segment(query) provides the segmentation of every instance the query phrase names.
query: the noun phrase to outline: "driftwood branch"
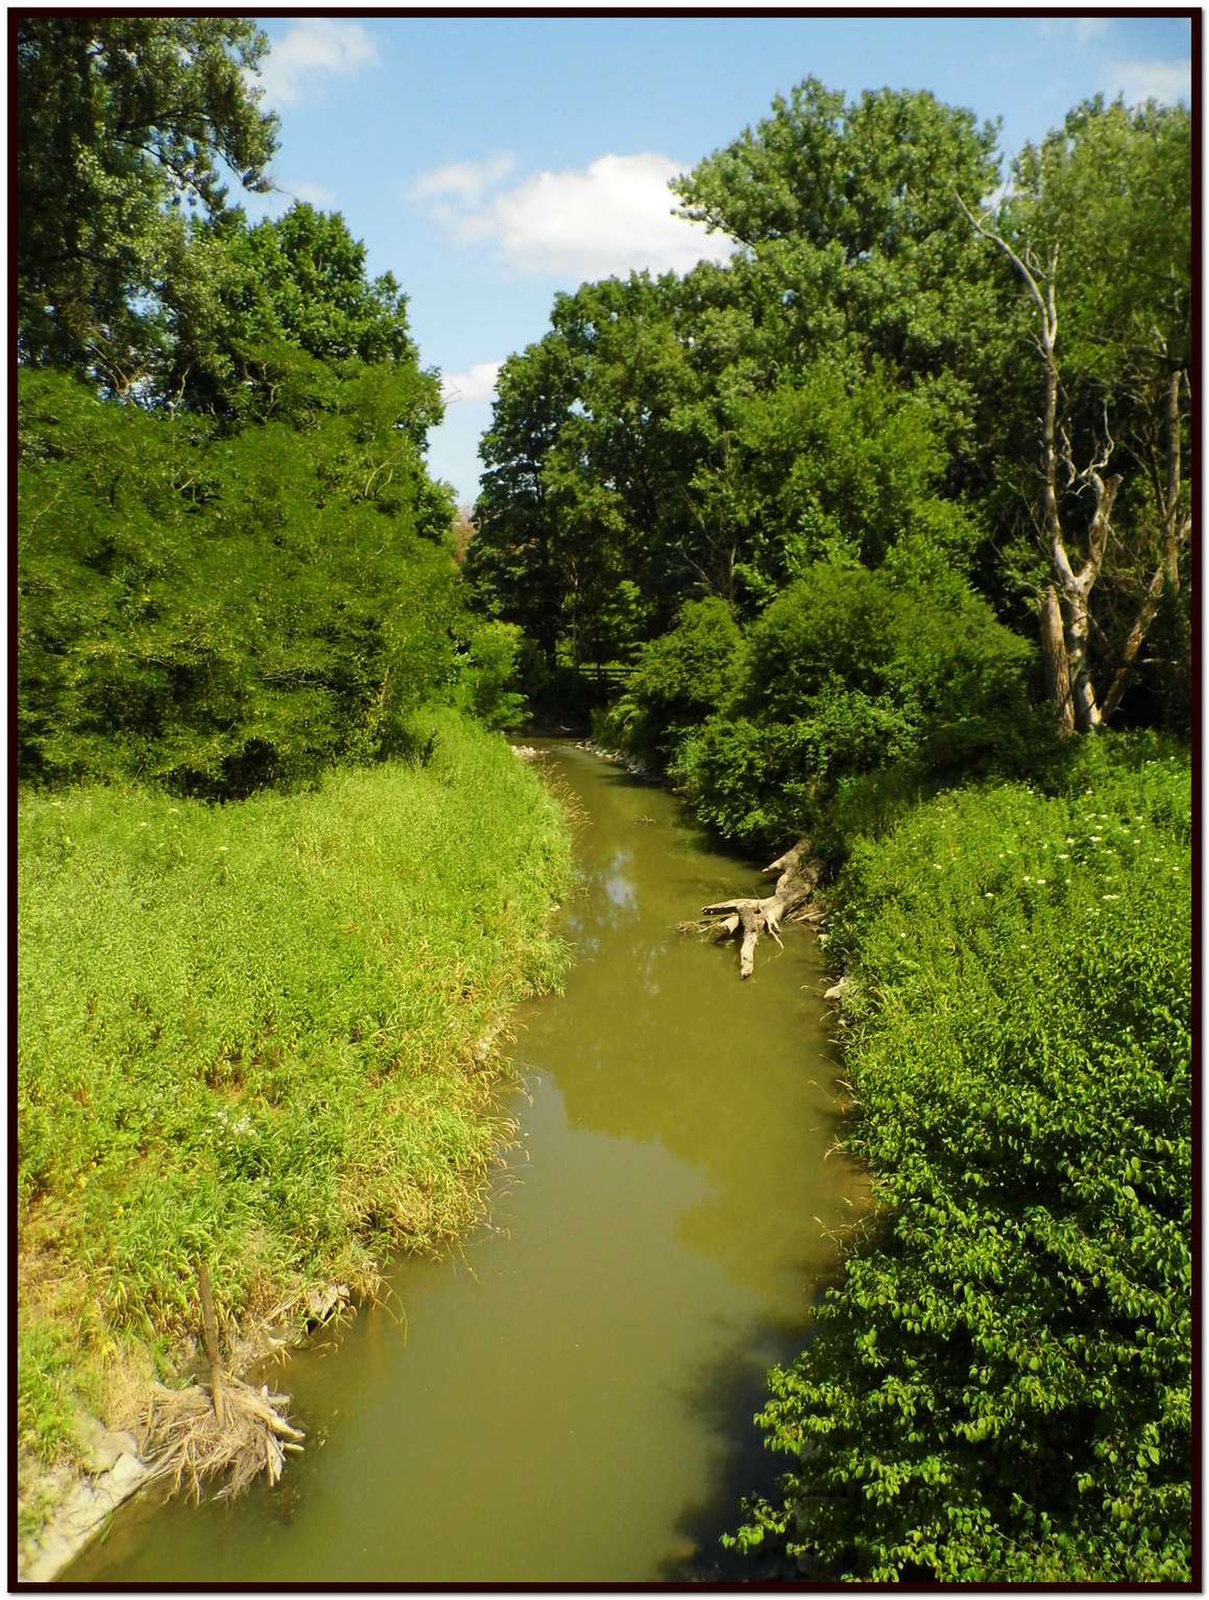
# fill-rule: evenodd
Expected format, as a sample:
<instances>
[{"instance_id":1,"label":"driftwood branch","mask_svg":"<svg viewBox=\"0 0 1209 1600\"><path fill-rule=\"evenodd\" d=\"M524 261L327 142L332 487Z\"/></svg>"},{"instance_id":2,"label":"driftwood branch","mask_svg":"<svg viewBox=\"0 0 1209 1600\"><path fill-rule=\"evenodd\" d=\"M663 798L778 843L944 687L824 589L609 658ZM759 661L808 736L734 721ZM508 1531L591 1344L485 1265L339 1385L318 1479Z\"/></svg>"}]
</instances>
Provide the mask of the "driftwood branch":
<instances>
[{"instance_id":1,"label":"driftwood branch","mask_svg":"<svg viewBox=\"0 0 1209 1600\"><path fill-rule=\"evenodd\" d=\"M719 941L740 936L740 979L748 979L754 968L755 950L761 936L766 933L781 945L780 930L783 921L803 912L816 887L821 871L821 863L809 854L810 842L804 838L763 870L765 875L778 874L772 894L761 897L740 897L716 903L702 908L702 922L681 925L684 930L708 931Z\"/></svg>"}]
</instances>

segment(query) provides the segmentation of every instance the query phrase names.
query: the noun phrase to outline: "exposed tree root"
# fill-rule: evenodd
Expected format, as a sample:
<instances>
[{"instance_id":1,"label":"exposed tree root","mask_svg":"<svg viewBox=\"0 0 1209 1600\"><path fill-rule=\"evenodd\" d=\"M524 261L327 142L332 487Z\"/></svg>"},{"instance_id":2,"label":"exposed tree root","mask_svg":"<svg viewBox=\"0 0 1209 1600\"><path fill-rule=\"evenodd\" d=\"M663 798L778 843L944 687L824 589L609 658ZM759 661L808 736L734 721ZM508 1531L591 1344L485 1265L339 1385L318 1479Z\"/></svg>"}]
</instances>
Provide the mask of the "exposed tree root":
<instances>
[{"instance_id":1,"label":"exposed tree root","mask_svg":"<svg viewBox=\"0 0 1209 1600\"><path fill-rule=\"evenodd\" d=\"M283 1414L289 1397L270 1392L266 1384L258 1389L224 1373L216 1393L196 1384L177 1391L155 1383L149 1409L143 1420L143 1455L153 1466L156 1477L170 1477L173 1495L183 1489L199 1500L204 1481L226 1478L218 1497L233 1497L246 1489L262 1470L273 1485L281 1476L286 1451L300 1451L304 1433L290 1425Z\"/></svg>"},{"instance_id":2,"label":"exposed tree root","mask_svg":"<svg viewBox=\"0 0 1209 1600\"><path fill-rule=\"evenodd\" d=\"M213 1293L208 1269L203 1261L197 1267L204 1347L210 1368L210 1389L197 1384L178 1390L154 1383L150 1403L142 1421L142 1456L149 1461L157 1478L170 1477L172 1495L184 1489L198 1501L204 1481L226 1478L218 1494L219 1498L232 1498L249 1486L262 1469L273 1486L281 1476L287 1451L300 1451L304 1434L285 1420L289 1397L270 1392L266 1384L257 1389L222 1370ZM338 1303L340 1286L333 1288L333 1304Z\"/></svg>"},{"instance_id":3,"label":"exposed tree root","mask_svg":"<svg viewBox=\"0 0 1209 1600\"><path fill-rule=\"evenodd\" d=\"M778 873L773 894L763 897L736 898L704 907L701 921L680 923L680 932L710 933L718 943L741 935L739 967L741 980L748 978L753 970L755 949L761 935L766 932L780 945L780 924L785 920L813 920L813 914L807 907L821 874L822 863L809 855L810 841L803 839L763 870L765 874Z\"/></svg>"}]
</instances>

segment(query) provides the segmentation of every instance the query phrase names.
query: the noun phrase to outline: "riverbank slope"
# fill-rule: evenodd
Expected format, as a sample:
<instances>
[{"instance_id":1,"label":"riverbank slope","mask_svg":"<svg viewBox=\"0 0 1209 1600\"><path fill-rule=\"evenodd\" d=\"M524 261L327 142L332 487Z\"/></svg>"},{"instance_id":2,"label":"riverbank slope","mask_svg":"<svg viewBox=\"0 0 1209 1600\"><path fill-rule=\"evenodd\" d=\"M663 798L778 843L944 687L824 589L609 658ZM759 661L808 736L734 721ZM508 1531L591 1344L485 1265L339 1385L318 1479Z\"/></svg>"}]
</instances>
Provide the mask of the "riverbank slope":
<instances>
[{"instance_id":1,"label":"riverbank slope","mask_svg":"<svg viewBox=\"0 0 1209 1600\"><path fill-rule=\"evenodd\" d=\"M790 1457L778 1496L748 1504L739 1544L786 1549L808 1575L876 1582L1189 1582L1191 1567L1191 798L1187 758L1140 734L1084 743L1055 793L1018 783L971 786L905 809L880 838L856 838L832 893L826 948L844 974L841 1021L849 1108L843 1146L871 1169L875 1207L847 1254L842 1282L821 1305L817 1335L793 1363L773 1370L762 1423L770 1445Z\"/></svg>"},{"instance_id":2,"label":"riverbank slope","mask_svg":"<svg viewBox=\"0 0 1209 1600\"><path fill-rule=\"evenodd\" d=\"M41 1467L90 1463L87 1416L120 1430L134 1423L151 1380L187 1372L198 1356L198 1263L208 1264L226 1359L256 1325L303 1320L333 1285L372 1295L384 1257L399 1247L423 1252L460 1233L480 1214L490 1167L512 1130L498 1108L500 1065L491 1045L516 1001L558 983L566 952L548 930L548 915L570 872L569 828L559 805L505 743L447 712L427 715L416 762L329 773L318 792L211 807L144 790L93 787L23 798L19 814L19 1441L23 1467L21 1535L35 1542L50 1508L37 1489Z\"/></svg>"}]
</instances>

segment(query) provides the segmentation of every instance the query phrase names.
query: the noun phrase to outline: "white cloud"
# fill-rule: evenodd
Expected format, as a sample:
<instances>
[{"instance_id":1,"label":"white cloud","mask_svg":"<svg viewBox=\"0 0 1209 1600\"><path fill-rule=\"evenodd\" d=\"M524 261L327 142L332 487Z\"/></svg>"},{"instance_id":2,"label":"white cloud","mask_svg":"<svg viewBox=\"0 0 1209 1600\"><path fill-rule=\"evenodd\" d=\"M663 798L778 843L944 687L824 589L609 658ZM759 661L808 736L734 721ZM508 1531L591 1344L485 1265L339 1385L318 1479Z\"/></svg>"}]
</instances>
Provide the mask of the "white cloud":
<instances>
[{"instance_id":1,"label":"white cloud","mask_svg":"<svg viewBox=\"0 0 1209 1600\"><path fill-rule=\"evenodd\" d=\"M629 156L604 154L583 170L542 171L507 189L487 193L506 173L502 168L477 189L472 185L492 164L488 162L439 170L420 179L411 192L412 199L429 200L432 218L463 244L493 242L503 259L520 272L588 280L638 270L686 272L702 258L723 259L731 248L725 239L673 213L674 198L666 186L682 168L668 157L653 152Z\"/></svg>"},{"instance_id":2,"label":"white cloud","mask_svg":"<svg viewBox=\"0 0 1209 1600\"><path fill-rule=\"evenodd\" d=\"M447 402L467 401L476 402L488 401L493 398L498 375L503 363L498 361L474 363L467 371L444 375L442 383L442 398Z\"/></svg>"},{"instance_id":3,"label":"white cloud","mask_svg":"<svg viewBox=\"0 0 1209 1600\"><path fill-rule=\"evenodd\" d=\"M449 196L467 206L476 204L487 190L494 187L514 171L516 163L514 155L509 152L500 152L483 161L452 163L422 174L407 192L407 198L415 202L439 200Z\"/></svg>"},{"instance_id":4,"label":"white cloud","mask_svg":"<svg viewBox=\"0 0 1209 1600\"><path fill-rule=\"evenodd\" d=\"M277 107L296 104L305 97L317 77L325 75L347 76L377 57L377 48L369 32L360 23L330 18L308 18L294 23L282 37L273 44L261 63L258 83L265 89L265 105Z\"/></svg>"},{"instance_id":5,"label":"white cloud","mask_svg":"<svg viewBox=\"0 0 1209 1600\"><path fill-rule=\"evenodd\" d=\"M1133 59L1108 63L1107 83L1110 94L1122 93L1128 105L1137 105L1151 99L1167 104L1182 100L1191 103L1191 58L1172 61Z\"/></svg>"}]
</instances>

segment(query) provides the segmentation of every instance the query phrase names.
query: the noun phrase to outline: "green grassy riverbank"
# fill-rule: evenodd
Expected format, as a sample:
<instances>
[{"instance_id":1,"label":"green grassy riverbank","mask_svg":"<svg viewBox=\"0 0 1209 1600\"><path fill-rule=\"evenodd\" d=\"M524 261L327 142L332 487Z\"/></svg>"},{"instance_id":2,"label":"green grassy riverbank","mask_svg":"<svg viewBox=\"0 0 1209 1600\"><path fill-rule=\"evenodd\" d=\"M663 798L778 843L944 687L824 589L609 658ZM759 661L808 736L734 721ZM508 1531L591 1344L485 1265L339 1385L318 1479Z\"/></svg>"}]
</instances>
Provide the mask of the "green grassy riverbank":
<instances>
[{"instance_id":1,"label":"green grassy riverbank","mask_svg":"<svg viewBox=\"0 0 1209 1600\"><path fill-rule=\"evenodd\" d=\"M23 797L19 809L19 1441L27 1463L73 1460L81 1411L127 1427L149 1379L178 1371L198 1332L197 1262L208 1262L224 1339L335 1281L372 1293L384 1258L396 1249L426 1250L461 1233L481 1213L489 1169L511 1130L496 1101L501 1069L488 1048L516 1001L558 983L567 955L547 923L570 872L569 829L561 807L503 741L443 712L425 718L425 759L328 774L318 792L209 806L149 790L91 787Z\"/></svg>"}]
</instances>

